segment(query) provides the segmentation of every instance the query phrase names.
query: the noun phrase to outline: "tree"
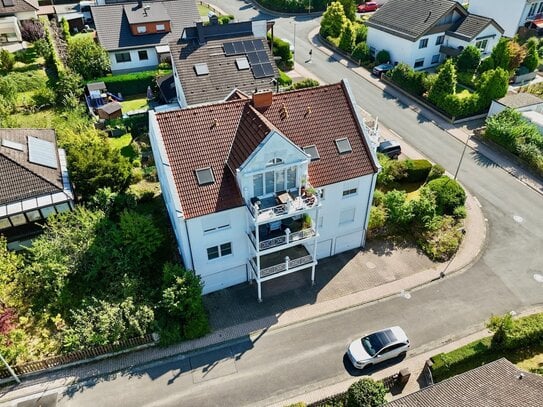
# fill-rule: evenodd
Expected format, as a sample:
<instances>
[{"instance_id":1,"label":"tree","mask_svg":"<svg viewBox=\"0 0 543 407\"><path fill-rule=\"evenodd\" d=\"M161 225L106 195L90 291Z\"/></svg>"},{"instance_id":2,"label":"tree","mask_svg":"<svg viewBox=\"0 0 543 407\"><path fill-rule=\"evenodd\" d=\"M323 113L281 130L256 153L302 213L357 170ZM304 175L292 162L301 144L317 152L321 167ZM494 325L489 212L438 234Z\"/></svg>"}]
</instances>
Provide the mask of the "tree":
<instances>
[{"instance_id":1,"label":"tree","mask_svg":"<svg viewBox=\"0 0 543 407\"><path fill-rule=\"evenodd\" d=\"M494 67L500 67L505 70L509 70L510 65L511 61L511 57L509 43L510 40L502 37L493 49L490 57L494 63Z\"/></svg>"},{"instance_id":2,"label":"tree","mask_svg":"<svg viewBox=\"0 0 543 407\"><path fill-rule=\"evenodd\" d=\"M382 382L378 382L368 378L363 378L350 386L347 392L347 407L378 407L384 405L386 401L385 396L387 391Z\"/></svg>"},{"instance_id":3,"label":"tree","mask_svg":"<svg viewBox=\"0 0 543 407\"><path fill-rule=\"evenodd\" d=\"M356 19L356 4L354 0L337 0L342 4L344 12L344 13L347 19L350 21L354 22Z\"/></svg>"},{"instance_id":4,"label":"tree","mask_svg":"<svg viewBox=\"0 0 543 407\"><path fill-rule=\"evenodd\" d=\"M539 65L538 44L539 44L537 39L532 37L527 41L526 46L527 52L522 64L524 66L531 72L535 71Z\"/></svg>"},{"instance_id":5,"label":"tree","mask_svg":"<svg viewBox=\"0 0 543 407\"><path fill-rule=\"evenodd\" d=\"M496 69L487 71L482 74L480 78L478 89L477 91L480 97L480 102L482 107L488 107L493 100L501 98L507 94L509 79L509 73L500 67Z\"/></svg>"},{"instance_id":6,"label":"tree","mask_svg":"<svg viewBox=\"0 0 543 407\"><path fill-rule=\"evenodd\" d=\"M510 56L510 60L508 69L510 73L511 72L515 71L520 65L524 59L527 53L526 49L515 41L511 40L508 45Z\"/></svg>"},{"instance_id":7,"label":"tree","mask_svg":"<svg viewBox=\"0 0 543 407\"><path fill-rule=\"evenodd\" d=\"M339 37L345 24L347 20L342 4L338 1L331 3L323 14L321 21L320 33L324 38L331 37L335 38Z\"/></svg>"},{"instance_id":8,"label":"tree","mask_svg":"<svg viewBox=\"0 0 543 407\"><path fill-rule=\"evenodd\" d=\"M355 44L358 44L362 42L366 42L367 38L367 33L368 29L366 25L362 24L357 24L355 30Z\"/></svg>"},{"instance_id":9,"label":"tree","mask_svg":"<svg viewBox=\"0 0 543 407\"><path fill-rule=\"evenodd\" d=\"M428 98L432 103L437 104L439 100L444 98L448 95L452 95L456 93L456 86L457 82L456 75L456 70L454 65L452 59L447 59L438 73L437 78L430 90L428 94Z\"/></svg>"},{"instance_id":10,"label":"tree","mask_svg":"<svg viewBox=\"0 0 543 407\"><path fill-rule=\"evenodd\" d=\"M8 72L12 70L15 63L15 57L12 53L5 49L0 49L0 70L8 71Z\"/></svg>"},{"instance_id":11,"label":"tree","mask_svg":"<svg viewBox=\"0 0 543 407\"><path fill-rule=\"evenodd\" d=\"M382 50L378 52L376 56L376 62L377 64L388 63L391 61L390 53L386 50Z\"/></svg>"},{"instance_id":12,"label":"tree","mask_svg":"<svg viewBox=\"0 0 543 407\"><path fill-rule=\"evenodd\" d=\"M407 195L405 191L392 190L385 195L384 201L384 205L387 210L388 220L393 224L400 226L405 226L412 220L413 216L412 209L411 205L407 201Z\"/></svg>"},{"instance_id":13,"label":"tree","mask_svg":"<svg viewBox=\"0 0 543 407\"><path fill-rule=\"evenodd\" d=\"M458 71L463 72L474 72L480 64L481 58L481 53L479 49L472 45L468 45L461 53L458 57L456 64Z\"/></svg>"},{"instance_id":14,"label":"tree","mask_svg":"<svg viewBox=\"0 0 543 407\"><path fill-rule=\"evenodd\" d=\"M74 37L68 42L67 57L67 63L71 68L85 79L92 79L103 76L110 70L110 61L107 52L99 44L95 43L93 39L89 37Z\"/></svg>"},{"instance_id":15,"label":"tree","mask_svg":"<svg viewBox=\"0 0 543 407\"><path fill-rule=\"evenodd\" d=\"M347 21L343 28L343 30L340 37L339 48L344 51L350 54L353 50L354 40L354 31L353 24L349 21Z\"/></svg>"},{"instance_id":16,"label":"tree","mask_svg":"<svg viewBox=\"0 0 543 407\"><path fill-rule=\"evenodd\" d=\"M355 47L352 53L352 57L362 63L367 62L369 61L371 56L369 46L364 42L359 42Z\"/></svg>"},{"instance_id":17,"label":"tree","mask_svg":"<svg viewBox=\"0 0 543 407\"><path fill-rule=\"evenodd\" d=\"M82 81L80 75L69 70L59 72L57 82L53 85L56 96L55 100L57 105L68 108L75 108L79 103L79 97L83 94Z\"/></svg>"},{"instance_id":18,"label":"tree","mask_svg":"<svg viewBox=\"0 0 543 407\"><path fill-rule=\"evenodd\" d=\"M38 20L23 20L21 23L21 35L23 40L29 42L34 42L45 37L45 34L43 24Z\"/></svg>"},{"instance_id":19,"label":"tree","mask_svg":"<svg viewBox=\"0 0 543 407\"><path fill-rule=\"evenodd\" d=\"M434 193L436 201L436 208L438 213L443 214L453 214L456 207L462 206L465 204L466 196L465 192L461 185L457 181L445 176L438 178L431 181L427 184L427 188Z\"/></svg>"}]
</instances>

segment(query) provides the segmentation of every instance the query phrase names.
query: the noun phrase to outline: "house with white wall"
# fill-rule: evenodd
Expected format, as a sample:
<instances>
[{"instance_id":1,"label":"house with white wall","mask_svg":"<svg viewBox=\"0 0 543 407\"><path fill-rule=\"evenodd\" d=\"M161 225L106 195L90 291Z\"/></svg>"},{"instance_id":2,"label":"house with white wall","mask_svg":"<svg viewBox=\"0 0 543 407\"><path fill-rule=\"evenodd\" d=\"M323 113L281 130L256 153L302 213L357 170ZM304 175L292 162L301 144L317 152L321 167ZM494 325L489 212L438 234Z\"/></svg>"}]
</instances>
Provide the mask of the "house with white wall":
<instances>
[{"instance_id":1,"label":"house with white wall","mask_svg":"<svg viewBox=\"0 0 543 407\"><path fill-rule=\"evenodd\" d=\"M374 13L366 23L368 27L367 43L373 56L383 49L390 53L391 63L405 63L417 69L424 69L439 65L447 56L457 56L467 45L472 45L480 49L483 56L490 54L491 50L501 37L503 30L495 21L490 18L470 13L458 2L449 0L390 0Z\"/></svg>"},{"instance_id":2,"label":"house with white wall","mask_svg":"<svg viewBox=\"0 0 543 407\"><path fill-rule=\"evenodd\" d=\"M347 80L336 84L275 94L262 90L248 96L238 91L231 100L162 112L150 111L150 139L163 195L184 265L201 277L204 284L203 292L208 293L248 281L257 281L258 299L262 300L262 283L303 270L310 270L314 282L317 260L365 245L368 221L379 165L369 139L369 131L360 115Z\"/></svg>"},{"instance_id":3,"label":"house with white wall","mask_svg":"<svg viewBox=\"0 0 543 407\"><path fill-rule=\"evenodd\" d=\"M91 7L91 11L96 28L97 38L99 42L109 54L112 73L117 73L148 70L156 67L163 58L169 59L170 55L169 42L175 42L180 39L185 28L193 25L197 21L201 20L194 0L167 0L145 2L141 0L128 2L99 5Z\"/></svg>"},{"instance_id":4,"label":"house with white wall","mask_svg":"<svg viewBox=\"0 0 543 407\"><path fill-rule=\"evenodd\" d=\"M37 12L39 8L37 0L0 0L0 46L3 44L18 42L22 41L20 29L20 25L22 21L36 19L37 17Z\"/></svg>"},{"instance_id":5,"label":"house with white wall","mask_svg":"<svg viewBox=\"0 0 543 407\"><path fill-rule=\"evenodd\" d=\"M470 12L494 19L504 30L504 36L513 38L517 33L520 27L530 26L532 21L538 21L543 20L543 1L538 0L469 0L469 8ZM539 27L543 22L537 24Z\"/></svg>"}]
</instances>

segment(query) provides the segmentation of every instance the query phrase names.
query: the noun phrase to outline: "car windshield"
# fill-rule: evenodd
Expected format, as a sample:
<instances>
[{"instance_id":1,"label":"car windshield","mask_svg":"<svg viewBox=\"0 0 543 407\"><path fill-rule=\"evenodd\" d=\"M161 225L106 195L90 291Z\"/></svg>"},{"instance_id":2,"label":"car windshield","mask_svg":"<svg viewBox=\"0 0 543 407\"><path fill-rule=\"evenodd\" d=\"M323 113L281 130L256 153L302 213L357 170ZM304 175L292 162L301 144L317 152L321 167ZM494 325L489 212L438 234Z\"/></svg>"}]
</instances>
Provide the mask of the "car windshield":
<instances>
[{"instance_id":1,"label":"car windshield","mask_svg":"<svg viewBox=\"0 0 543 407\"><path fill-rule=\"evenodd\" d=\"M361 340L363 346L366 352L371 356L373 356L379 352L384 347L393 342L397 340L395 336L391 330L387 330L385 331L377 332L364 337Z\"/></svg>"}]
</instances>

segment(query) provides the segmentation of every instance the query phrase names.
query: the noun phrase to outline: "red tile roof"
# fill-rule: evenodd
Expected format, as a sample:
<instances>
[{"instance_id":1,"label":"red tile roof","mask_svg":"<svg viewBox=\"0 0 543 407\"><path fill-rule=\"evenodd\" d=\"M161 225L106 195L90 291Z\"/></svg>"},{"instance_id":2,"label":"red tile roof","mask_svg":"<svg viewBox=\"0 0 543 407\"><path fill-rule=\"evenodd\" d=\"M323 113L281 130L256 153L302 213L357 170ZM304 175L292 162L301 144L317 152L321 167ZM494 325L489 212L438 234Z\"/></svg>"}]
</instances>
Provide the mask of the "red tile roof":
<instances>
[{"instance_id":1,"label":"red tile roof","mask_svg":"<svg viewBox=\"0 0 543 407\"><path fill-rule=\"evenodd\" d=\"M318 187L374 173L377 169L357 119L344 82L336 84L275 94L270 107L257 111L249 98L155 114L171 168L185 218L191 218L244 205L232 171L228 168L238 168L273 127L301 148L316 144L321 160L311 162L309 166L309 178L313 186ZM210 166L213 170L216 182L212 185L198 186L194 170ZM334 140L348 137L352 148L352 153L339 154Z\"/></svg>"}]
</instances>

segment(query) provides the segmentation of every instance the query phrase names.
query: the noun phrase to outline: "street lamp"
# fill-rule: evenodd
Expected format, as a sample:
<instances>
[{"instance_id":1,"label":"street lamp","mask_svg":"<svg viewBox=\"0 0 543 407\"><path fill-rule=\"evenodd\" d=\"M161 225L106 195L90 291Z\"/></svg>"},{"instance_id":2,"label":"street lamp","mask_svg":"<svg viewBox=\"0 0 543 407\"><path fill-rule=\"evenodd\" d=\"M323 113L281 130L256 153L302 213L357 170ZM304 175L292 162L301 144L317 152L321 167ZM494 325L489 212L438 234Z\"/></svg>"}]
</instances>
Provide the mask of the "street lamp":
<instances>
[{"instance_id":1,"label":"street lamp","mask_svg":"<svg viewBox=\"0 0 543 407\"><path fill-rule=\"evenodd\" d=\"M457 178L458 173L466 151L469 141L470 140L472 135L469 135L466 140L464 146L459 162L454 175L454 180L458 179Z\"/></svg>"},{"instance_id":2,"label":"street lamp","mask_svg":"<svg viewBox=\"0 0 543 407\"><path fill-rule=\"evenodd\" d=\"M21 382L17 375L15 373L6 361L0 353L0 359L6 367L7 368L9 372L18 384L22 383Z\"/></svg>"}]
</instances>

